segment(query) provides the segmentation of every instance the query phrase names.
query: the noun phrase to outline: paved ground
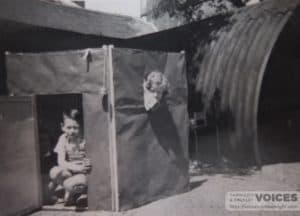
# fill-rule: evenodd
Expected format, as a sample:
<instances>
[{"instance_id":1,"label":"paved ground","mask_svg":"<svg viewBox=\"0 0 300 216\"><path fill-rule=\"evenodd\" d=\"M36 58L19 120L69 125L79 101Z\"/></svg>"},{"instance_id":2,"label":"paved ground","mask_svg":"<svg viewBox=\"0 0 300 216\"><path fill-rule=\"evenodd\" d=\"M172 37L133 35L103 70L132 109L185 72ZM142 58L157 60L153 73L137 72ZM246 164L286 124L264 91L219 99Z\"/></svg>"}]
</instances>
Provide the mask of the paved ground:
<instances>
[{"instance_id":1,"label":"paved ground","mask_svg":"<svg viewBox=\"0 0 300 216\"><path fill-rule=\"evenodd\" d=\"M235 216L240 215L271 215L290 215L299 216L300 212L230 212L226 210L224 201L226 192L231 191L246 190L296 190L300 191L300 163L290 163L288 164L282 164L270 165L263 167L262 171L256 172L249 175L221 174L192 176L191 181L191 191L187 193L175 196L154 202L139 208L124 212L119 213L101 212L86 212L82 213L70 212L48 211L42 211L32 214L32 216L76 216L80 215L87 216L197 216L201 215L206 216L231 215Z\"/></svg>"}]
</instances>

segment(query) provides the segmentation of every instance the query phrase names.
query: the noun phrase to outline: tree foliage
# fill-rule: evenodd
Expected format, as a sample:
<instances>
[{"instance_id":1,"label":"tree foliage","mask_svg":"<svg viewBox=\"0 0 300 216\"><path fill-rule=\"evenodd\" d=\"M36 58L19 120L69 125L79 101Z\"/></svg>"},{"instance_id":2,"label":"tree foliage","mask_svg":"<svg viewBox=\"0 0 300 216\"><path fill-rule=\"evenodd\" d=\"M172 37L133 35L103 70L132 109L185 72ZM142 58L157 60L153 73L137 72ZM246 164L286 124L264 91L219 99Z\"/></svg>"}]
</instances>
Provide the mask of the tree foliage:
<instances>
[{"instance_id":1,"label":"tree foliage","mask_svg":"<svg viewBox=\"0 0 300 216\"><path fill-rule=\"evenodd\" d=\"M155 19L163 14L168 13L172 17L177 17L183 19L187 22L194 21L205 18L214 14L221 13L228 11L232 9L242 7L246 5L249 0L160 0L156 7L153 11L153 15Z\"/></svg>"}]
</instances>

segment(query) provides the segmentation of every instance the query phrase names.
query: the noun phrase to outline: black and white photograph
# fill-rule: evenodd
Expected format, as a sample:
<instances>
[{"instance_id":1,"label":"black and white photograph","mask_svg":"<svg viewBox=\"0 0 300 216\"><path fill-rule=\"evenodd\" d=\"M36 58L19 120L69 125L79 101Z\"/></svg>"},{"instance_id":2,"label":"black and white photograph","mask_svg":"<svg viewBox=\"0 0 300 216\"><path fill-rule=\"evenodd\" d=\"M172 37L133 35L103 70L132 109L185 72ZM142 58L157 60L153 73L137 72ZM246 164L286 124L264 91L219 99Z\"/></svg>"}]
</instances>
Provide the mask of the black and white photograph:
<instances>
[{"instance_id":1,"label":"black and white photograph","mask_svg":"<svg viewBox=\"0 0 300 216\"><path fill-rule=\"evenodd\" d=\"M300 216L300 0L0 0L0 216L228 216L250 216L254 215L271 216Z\"/></svg>"}]
</instances>

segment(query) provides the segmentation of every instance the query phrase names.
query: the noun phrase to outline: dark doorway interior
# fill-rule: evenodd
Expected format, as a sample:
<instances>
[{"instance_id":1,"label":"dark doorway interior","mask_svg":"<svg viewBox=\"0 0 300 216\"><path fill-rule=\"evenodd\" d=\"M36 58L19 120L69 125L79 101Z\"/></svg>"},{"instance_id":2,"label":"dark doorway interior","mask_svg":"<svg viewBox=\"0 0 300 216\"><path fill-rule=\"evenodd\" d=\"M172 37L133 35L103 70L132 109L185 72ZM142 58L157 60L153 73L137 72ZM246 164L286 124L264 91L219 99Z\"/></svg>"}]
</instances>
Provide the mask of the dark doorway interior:
<instances>
[{"instance_id":1,"label":"dark doorway interior","mask_svg":"<svg viewBox=\"0 0 300 216\"><path fill-rule=\"evenodd\" d=\"M57 165L57 155L53 151L61 134L62 134L61 125L63 118L62 114L68 110L73 109L77 109L82 115L83 111L82 102L82 94L62 94L60 95L38 95L36 98L36 102L38 129L39 140L38 140L40 151L40 159L42 179L42 185L43 205L52 205L57 204L57 200L53 196L53 195L49 190L48 186L50 182L49 173L51 168ZM80 127L83 128L83 125Z\"/></svg>"},{"instance_id":2,"label":"dark doorway interior","mask_svg":"<svg viewBox=\"0 0 300 216\"><path fill-rule=\"evenodd\" d=\"M290 20L282 32L273 50L266 69L263 81L262 86L259 104L258 124L259 134L259 141L261 149L262 161L265 164L292 162L300 161L300 48L299 9Z\"/></svg>"}]
</instances>

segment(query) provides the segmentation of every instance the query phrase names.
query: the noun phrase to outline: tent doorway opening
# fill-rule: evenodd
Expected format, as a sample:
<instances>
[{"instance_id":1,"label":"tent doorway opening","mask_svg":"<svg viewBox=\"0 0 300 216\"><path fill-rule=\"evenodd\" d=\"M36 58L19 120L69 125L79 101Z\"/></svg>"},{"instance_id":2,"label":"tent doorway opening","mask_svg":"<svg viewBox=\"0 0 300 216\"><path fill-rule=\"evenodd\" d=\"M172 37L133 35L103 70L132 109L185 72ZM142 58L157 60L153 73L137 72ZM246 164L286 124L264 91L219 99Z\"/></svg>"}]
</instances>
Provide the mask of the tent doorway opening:
<instances>
[{"instance_id":1,"label":"tent doorway opening","mask_svg":"<svg viewBox=\"0 0 300 216\"><path fill-rule=\"evenodd\" d=\"M73 194L67 196L66 186L64 184L67 180L67 174L61 172L56 168L60 167L58 160L58 156L57 149L59 143L69 142L70 138L66 135L67 133L64 129L66 126L66 119L71 114L79 126L79 132L74 136L83 138L83 115L82 94L60 94L58 95L40 95L36 96L37 125L39 149L40 153L40 160L42 188L42 200L44 208L55 209L63 209L67 208L69 209L76 208L76 201ZM65 153L66 159L68 161L69 153L66 147ZM79 207L86 207L87 200L87 196L84 204ZM76 174L71 172L70 175L74 175ZM68 204L66 200L68 197ZM76 113L76 119L74 118ZM79 194L75 196L81 196Z\"/></svg>"},{"instance_id":2,"label":"tent doorway opening","mask_svg":"<svg viewBox=\"0 0 300 216\"><path fill-rule=\"evenodd\" d=\"M263 164L285 163L292 162L300 162L300 74L300 31L299 27L300 21L299 7L296 12L291 18L283 30L274 47L267 66L262 83L261 90L258 113L258 132L262 161Z\"/></svg>"}]
</instances>

